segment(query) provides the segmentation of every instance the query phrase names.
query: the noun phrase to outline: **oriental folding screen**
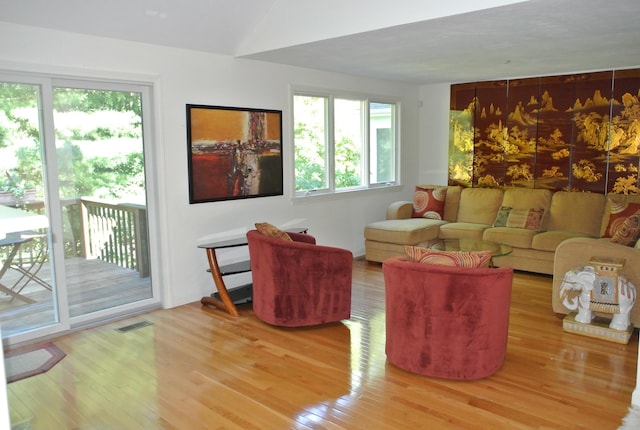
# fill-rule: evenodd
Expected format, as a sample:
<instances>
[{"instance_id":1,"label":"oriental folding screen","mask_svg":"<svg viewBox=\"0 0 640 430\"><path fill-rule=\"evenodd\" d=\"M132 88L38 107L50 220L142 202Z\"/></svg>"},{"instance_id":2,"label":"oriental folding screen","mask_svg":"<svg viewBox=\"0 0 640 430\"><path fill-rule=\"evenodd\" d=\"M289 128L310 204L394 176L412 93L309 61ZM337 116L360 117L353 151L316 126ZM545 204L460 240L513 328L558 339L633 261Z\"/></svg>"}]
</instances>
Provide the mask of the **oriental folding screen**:
<instances>
[{"instance_id":1,"label":"oriental folding screen","mask_svg":"<svg viewBox=\"0 0 640 430\"><path fill-rule=\"evenodd\" d=\"M539 188L607 193L637 194L640 190L638 171L640 162L640 69L634 69L451 85L450 107L449 183L466 186Z\"/></svg>"}]
</instances>

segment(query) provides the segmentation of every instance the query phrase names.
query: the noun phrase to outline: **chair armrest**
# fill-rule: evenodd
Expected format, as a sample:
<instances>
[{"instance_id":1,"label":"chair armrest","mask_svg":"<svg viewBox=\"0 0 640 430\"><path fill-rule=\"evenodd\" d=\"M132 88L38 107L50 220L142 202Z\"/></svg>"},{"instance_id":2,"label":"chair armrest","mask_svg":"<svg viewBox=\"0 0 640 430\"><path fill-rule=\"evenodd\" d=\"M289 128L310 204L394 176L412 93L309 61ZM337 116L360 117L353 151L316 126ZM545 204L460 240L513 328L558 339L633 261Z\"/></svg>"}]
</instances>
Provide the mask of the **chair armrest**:
<instances>
[{"instance_id":1,"label":"chair armrest","mask_svg":"<svg viewBox=\"0 0 640 430\"><path fill-rule=\"evenodd\" d=\"M316 240L315 237L310 234L306 233L300 233L288 232L287 234L289 235L294 242L299 242L312 244L316 244Z\"/></svg>"},{"instance_id":2,"label":"chair armrest","mask_svg":"<svg viewBox=\"0 0 640 430\"><path fill-rule=\"evenodd\" d=\"M391 203L388 208L386 218L387 220L400 219L407 219L411 218L413 210L413 202L409 201L396 201L398 202Z\"/></svg>"}]
</instances>

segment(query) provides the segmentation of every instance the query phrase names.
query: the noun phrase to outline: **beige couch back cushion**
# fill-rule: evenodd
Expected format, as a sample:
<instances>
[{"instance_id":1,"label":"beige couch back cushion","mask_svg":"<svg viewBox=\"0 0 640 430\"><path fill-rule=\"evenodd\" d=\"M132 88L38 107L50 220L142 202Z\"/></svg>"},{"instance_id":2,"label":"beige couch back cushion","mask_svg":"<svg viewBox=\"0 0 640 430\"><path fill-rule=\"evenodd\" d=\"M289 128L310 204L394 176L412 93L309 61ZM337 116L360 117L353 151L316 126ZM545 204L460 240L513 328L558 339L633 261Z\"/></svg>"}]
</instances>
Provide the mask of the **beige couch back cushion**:
<instances>
[{"instance_id":1,"label":"beige couch back cushion","mask_svg":"<svg viewBox=\"0 0 640 430\"><path fill-rule=\"evenodd\" d=\"M553 194L550 190L542 189L518 188L509 188L504 191L504 197L501 205L513 208L514 209L544 209L543 220L541 229L546 230L547 221L549 217L548 213L551 204L552 194Z\"/></svg>"},{"instance_id":2,"label":"beige couch back cushion","mask_svg":"<svg viewBox=\"0 0 640 430\"><path fill-rule=\"evenodd\" d=\"M553 231L568 231L584 233L597 238L600 234L601 223L603 217L605 202L605 198L603 194L584 192L557 191L553 195L546 230Z\"/></svg>"},{"instance_id":3,"label":"beige couch back cushion","mask_svg":"<svg viewBox=\"0 0 640 430\"><path fill-rule=\"evenodd\" d=\"M499 189L483 188L463 188L460 194L460 203L458 209L457 222L464 222L491 225L494 221L503 199L503 191Z\"/></svg>"},{"instance_id":4,"label":"beige couch back cushion","mask_svg":"<svg viewBox=\"0 0 640 430\"><path fill-rule=\"evenodd\" d=\"M543 189L515 188L505 189L502 205L510 207L514 209L527 209L531 208L536 209L543 209L548 212L551 203L552 193L550 190Z\"/></svg>"}]
</instances>

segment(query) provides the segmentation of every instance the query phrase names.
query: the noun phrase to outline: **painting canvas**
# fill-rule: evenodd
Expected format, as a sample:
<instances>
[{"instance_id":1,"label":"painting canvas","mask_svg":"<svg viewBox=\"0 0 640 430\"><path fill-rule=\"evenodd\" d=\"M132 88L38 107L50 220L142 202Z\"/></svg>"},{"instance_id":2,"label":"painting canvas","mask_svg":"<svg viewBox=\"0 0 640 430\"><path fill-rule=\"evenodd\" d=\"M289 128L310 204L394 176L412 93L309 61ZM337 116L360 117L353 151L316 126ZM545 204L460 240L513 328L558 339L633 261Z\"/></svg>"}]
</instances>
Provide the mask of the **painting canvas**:
<instances>
[{"instance_id":1,"label":"painting canvas","mask_svg":"<svg viewBox=\"0 0 640 430\"><path fill-rule=\"evenodd\" d=\"M189 177L189 203L198 203L225 200L283 195L282 148L282 111L199 105L187 105L187 130Z\"/></svg>"}]
</instances>

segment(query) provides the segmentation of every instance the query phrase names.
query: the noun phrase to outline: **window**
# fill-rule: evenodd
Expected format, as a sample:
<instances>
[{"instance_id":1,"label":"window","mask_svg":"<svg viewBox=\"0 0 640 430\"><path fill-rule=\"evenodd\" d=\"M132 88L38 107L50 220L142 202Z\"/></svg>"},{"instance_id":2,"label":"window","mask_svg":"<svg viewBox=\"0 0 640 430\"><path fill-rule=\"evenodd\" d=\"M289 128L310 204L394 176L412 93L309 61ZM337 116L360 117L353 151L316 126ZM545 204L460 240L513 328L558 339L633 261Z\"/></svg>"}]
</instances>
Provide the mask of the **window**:
<instances>
[{"instance_id":1,"label":"window","mask_svg":"<svg viewBox=\"0 0 640 430\"><path fill-rule=\"evenodd\" d=\"M296 92L293 97L294 113L295 189L296 195L323 194L369 188L396 183L397 147L397 103L374 100L364 97L352 97L329 94L319 94Z\"/></svg>"}]
</instances>

